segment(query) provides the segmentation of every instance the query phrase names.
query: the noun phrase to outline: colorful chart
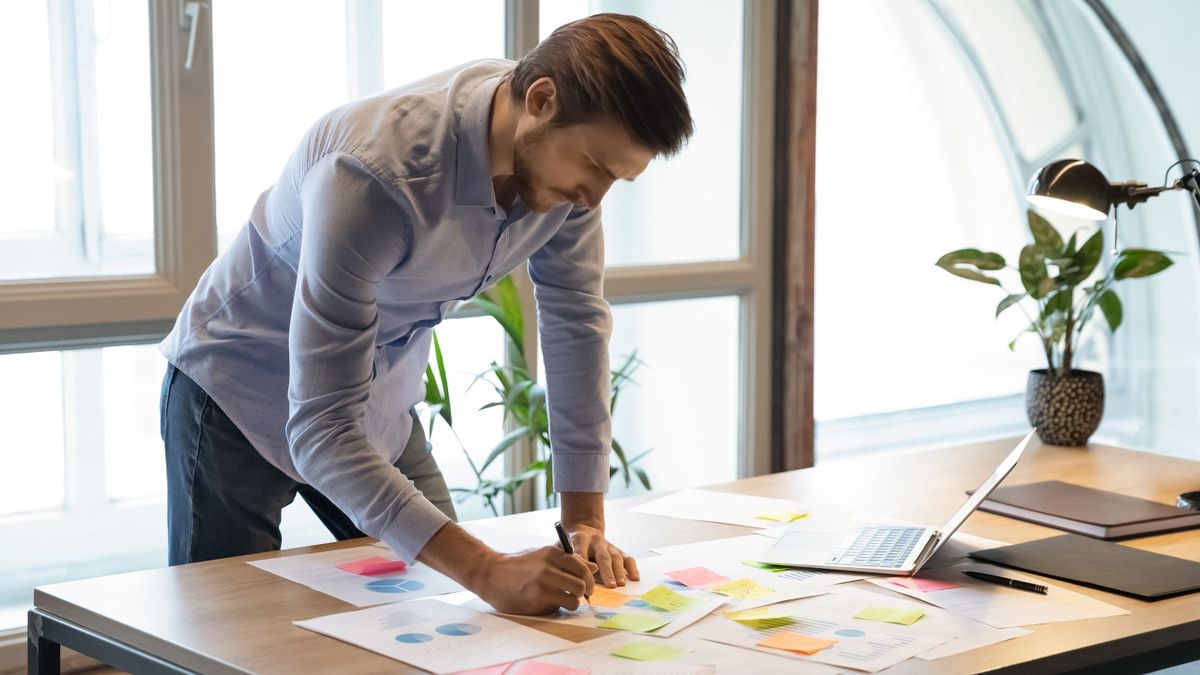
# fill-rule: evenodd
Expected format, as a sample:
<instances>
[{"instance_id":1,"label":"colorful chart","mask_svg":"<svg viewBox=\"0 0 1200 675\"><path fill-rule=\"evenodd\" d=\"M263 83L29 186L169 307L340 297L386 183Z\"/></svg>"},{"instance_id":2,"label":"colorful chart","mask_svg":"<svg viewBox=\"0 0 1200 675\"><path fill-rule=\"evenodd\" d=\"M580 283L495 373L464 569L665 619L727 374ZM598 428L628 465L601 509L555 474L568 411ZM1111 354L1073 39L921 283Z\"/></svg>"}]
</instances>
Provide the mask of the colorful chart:
<instances>
[{"instance_id":1,"label":"colorful chart","mask_svg":"<svg viewBox=\"0 0 1200 675\"><path fill-rule=\"evenodd\" d=\"M844 637L861 637L867 634L863 631L855 629L843 629L835 632L835 634Z\"/></svg>"},{"instance_id":2,"label":"colorful chart","mask_svg":"<svg viewBox=\"0 0 1200 675\"><path fill-rule=\"evenodd\" d=\"M366 584L366 588L374 592L387 593L406 593L418 591L425 588L425 584L419 581L409 579L395 578L388 578L371 581Z\"/></svg>"},{"instance_id":3,"label":"colorful chart","mask_svg":"<svg viewBox=\"0 0 1200 675\"><path fill-rule=\"evenodd\" d=\"M464 623L452 623L440 626L435 629L436 632L443 635L455 637L463 637L476 634L482 630L480 626L474 624Z\"/></svg>"},{"instance_id":4,"label":"colorful chart","mask_svg":"<svg viewBox=\"0 0 1200 675\"><path fill-rule=\"evenodd\" d=\"M395 641L408 644L419 644L431 641L433 637L427 634L421 633L404 633L396 636Z\"/></svg>"}]
</instances>

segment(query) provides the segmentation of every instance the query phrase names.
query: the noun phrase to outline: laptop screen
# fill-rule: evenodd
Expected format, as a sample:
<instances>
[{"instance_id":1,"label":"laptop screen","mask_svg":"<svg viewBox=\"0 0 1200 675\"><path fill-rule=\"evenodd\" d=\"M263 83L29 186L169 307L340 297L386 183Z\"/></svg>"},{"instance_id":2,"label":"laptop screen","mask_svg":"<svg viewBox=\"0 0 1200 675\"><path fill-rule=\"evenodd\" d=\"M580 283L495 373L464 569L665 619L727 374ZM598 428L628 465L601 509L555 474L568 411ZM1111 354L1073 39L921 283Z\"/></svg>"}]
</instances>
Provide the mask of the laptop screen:
<instances>
[{"instance_id":1,"label":"laptop screen","mask_svg":"<svg viewBox=\"0 0 1200 675\"><path fill-rule=\"evenodd\" d=\"M945 542L949 540L952 535L990 494L1012 470L1035 433L1036 429L1028 433L1017 446L999 465L981 486L966 501L939 532L939 540L929 555Z\"/></svg>"}]
</instances>

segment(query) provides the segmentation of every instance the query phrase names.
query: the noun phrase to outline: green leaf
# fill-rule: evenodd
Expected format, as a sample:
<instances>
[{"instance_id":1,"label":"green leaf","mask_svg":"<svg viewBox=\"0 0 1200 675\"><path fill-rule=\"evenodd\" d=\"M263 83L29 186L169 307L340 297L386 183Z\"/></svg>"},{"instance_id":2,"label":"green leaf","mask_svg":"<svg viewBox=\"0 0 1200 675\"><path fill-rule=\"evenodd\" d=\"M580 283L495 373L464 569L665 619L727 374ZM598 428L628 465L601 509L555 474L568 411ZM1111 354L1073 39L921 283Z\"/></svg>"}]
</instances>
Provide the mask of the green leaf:
<instances>
[{"instance_id":1,"label":"green leaf","mask_svg":"<svg viewBox=\"0 0 1200 675\"><path fill-rule=\"evenodd\" d=\"M482 473L498 458L502 456L509 448L524 438L528 437L532 431L526 426L521 426L506 434L496 446L491 451L480 467L478 472Z\"/></svg>"},{"instance_id":2,"label":"green leaf","mask_svg":"<svg viewBox=\"0 0 1200 675\"><path fill-rule=\"evenodd\" d=\"M524 319L519 296L511 276L506 275L491 288L474 297L471 301L474 305L497 321L505 331L523 362L525 362L524 343Z\"/></svg>"},{"instance_id":3,"label":"green leaf","mask_svg":"<svg viewBox=\"0 0 1200 675\"><path fill-rule=\"evenodd\" d=\"M626 487L628 487L630 482L629 463L622 447L618 441L614 438L611 443L612 449L616 455L621 465L622 470L624 474Z\"/></svg>"},{"instance_id":4,"label":"green leaf","mask_svg":"<svg viewBox=\"0 0 1200 675\"><path fill-rule=\"evenodd\" d=\"M1057 313L1066 314L1071 310L1073 299L1073 288L1068 288L1059 291L1050 296L1043 309L1042 316L1048 318Z\"/></svg>"},{"instance_id":5,"label":"green leaf","mask_svg":"<svg viewBox=\"0 0 1200 675\"><path fill-rule=\"evenodd\" d=\"M984 252L974 249L961 249L943 255L936 264L948 272L962 278L989 284L1000 286L1000 281L983 273L981 270L993 271L1003 269L1005 265L1003 257L996 253Z\"/></svg>"},{"instance_id":6,"label":"green leaf","mask_svg":"<svg viewBox=\"0 0 1200 675\"><path fill-rule=\"evenodd\" d=\"M1116 331L1123 319L1123 308L1120 300L1114 291L1109 290L1101 294L1097 302L1108 324L1111 331Z\"/></svg>"},{"instance_id":7,"label":"green leaf","mask_svg":"<svg viewBox=\"0 0 1200 675\"><path fill-rule=\"evenodd\" d=\"M1048 250L1054 251L1059 250L1063 247L1063 241L1057 230L1044 218L1030 208L1027 212L1029 228L1036 244Z\"/></svg>"},{"instance_id":8,"label":"green leaf","mask_svg":"<svg viewBox=\"0 0 1200 675\"><path fill-rule=\"evenodd\" d=\"M433 331L433 343L438 371L441 387L443 408L441 410L441 414L448 424L452 426L451 403L447 375L442 352L436 331Z\"/></svg>"},{"instance_id":9,"label":"green leaf","mask_svg":"<svg viewBox=\"0 0 1200 675\"><path fill-rule=\"evenodd\" d=\"M1065 257L1073 257L1076 251L1077 239L1077 232L1073 232L1061 254Z\"/></svg>"},{"instance_id":10,"label":"green leaf","mask_svg":"<svg viewBox=\"0 0 1200 675\"><path fill-rule=\"evenodd\" d=\"M634 470L636 475L640 482L647 491L652 490L651 482L645 470L640 467L636 467Z\"/></svg>"},{"instance_id":11,"label":"green leaf","mask_svg":"<svg viewBox=\"0 0 1200 675\"><path fill-rule=\"evenodd\" d=\"M1045 264L1045 251L1035 243L1022 248L1019 258L1019 269L1022 285L1033 299L1042 299L1051 289L1047 285L1048 279Z\"/></svg>"},{"instance_id":12,"label":"green leaf","mask_svg":"<svg viewBox=\"0 0 1200 675\"><path fill-rule=\"evenodd\" d=\"M1103 230L1097 230L1080 248L1074 257L1078 271L1071 275L1070 284L1075 285L1087 279L1095 269L1103 253Z\"/></svg>"},{"instance_id":13,"label":"green leaf","mask_svg":"<svg viewBox=\"0 0 1200 675\"><path fill-rule=\"evenodd\" d=\"M1001 313L1010 307L1016 304L1021 300L1027 297L1028 293L1023 293L1019 294L1015 294L1009 295L998 304L995 315L999 317Z\"/></svg>"},{"instance_id":14,"label":"green leaf","mask_svg":"<svg viewBox=\"0 0 1200 675\"><path fill-rule=\"evenodd\" d=\"M1166 269L1172 265L1173 261L1162 252L1144 249L1128 249L1121 252L1120 257L1114 268L1115 279L1139 278L1153 275Z\"/></svg>"}]
</instances>

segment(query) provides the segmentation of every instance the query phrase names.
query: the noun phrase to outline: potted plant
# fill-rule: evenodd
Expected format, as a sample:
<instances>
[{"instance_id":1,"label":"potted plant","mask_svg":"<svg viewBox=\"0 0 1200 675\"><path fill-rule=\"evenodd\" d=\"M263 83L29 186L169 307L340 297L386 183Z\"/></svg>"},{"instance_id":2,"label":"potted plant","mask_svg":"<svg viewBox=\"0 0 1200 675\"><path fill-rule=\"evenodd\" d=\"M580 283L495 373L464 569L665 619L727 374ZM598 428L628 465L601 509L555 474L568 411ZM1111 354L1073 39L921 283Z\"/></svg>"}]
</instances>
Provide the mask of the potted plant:
<instances>
[{"instance_id":1,"label":"potted plant","mask_svg":"<svg viewBox=\"0 0 1200 675\"><path fill-rule=\"evenodd\" d=\"M1056 228L1032 210L1026 211L1033 242L1021 249L1016 269L1008 266L1000 254L972 249L955 250L941 257L936 264L956 276L997 287L1005 293L995 309L996 317L1013 306L1021 308L1029 320L1028 326L1008 345L1011 351L1022 334L1035 333L1041 340L1048 368L1030 371L1026 395L1026 413L1042 440L1050 445L1084 446L1100 424L1104 405L1104 386L1102 374L1071 367L1084 329L1094 317L1097 307L1112 332L1122 324L1123 306L1113 287L1118 281L1151 276L1168 268L1173 263L1163 252L1137 248L1118 251L1107 266L1100 265L1105 245L1101 227L1078 246L1079 232L1073 233L1065 243ZM1017 272L1023 292L1013 292L991 273L1007 269Z\"/></svg>"}]
</instances>

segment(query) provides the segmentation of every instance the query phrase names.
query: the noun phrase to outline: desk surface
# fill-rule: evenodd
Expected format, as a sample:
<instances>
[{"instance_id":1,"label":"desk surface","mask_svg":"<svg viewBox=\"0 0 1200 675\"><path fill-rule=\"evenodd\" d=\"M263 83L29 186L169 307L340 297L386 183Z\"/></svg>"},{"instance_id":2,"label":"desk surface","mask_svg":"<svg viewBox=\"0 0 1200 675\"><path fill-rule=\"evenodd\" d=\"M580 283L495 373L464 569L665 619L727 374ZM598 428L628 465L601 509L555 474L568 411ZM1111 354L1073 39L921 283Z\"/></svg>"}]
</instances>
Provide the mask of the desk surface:
<instances>
[{"instance_id":1,"label":"desk surface","mask_svg":"<svg viewBox=\"0 0 1200 675\"><path fill-rule=\"evenodd\" d=\"M35 591L35 607L193 670L205 672L405 672L404 664L291 625L291 621L357 609L351 605L248 565L245 561L363 544L359 540L168 568L156 569L42 587ZM1013 439L917 453L833 462L815 468L752 478L712 487L717 490L796 499L812 506L847 504L921 523L941 523L962 503L964 489L976 487L1015 443ZM912 659L884 672L960 673L1020 667L1046 672L1062 671L1140 654L1200 637L1200 593L1150 603L1056 581L1052 582L1131 610L1125 616L1032 626L1032 635L929 663ZM1092 445L1088 449L1041 446L1033 444L1007 482L1015 484L1055 478L1171 504L1179 492L1200 489L1200 462ZM680 520L628 512L647 496L608 502L608 530L613 541L635 555L647 555L649 547L739 535L749 530L734 526ZM991 514L975 513L961 531L1013 543L1062 534L1056 530ZM1126 541L1125 545L1200 561L1200 529ZM545 511L505 517L502 521L525 527L543 524L548 532L555 512ZM570 639L584 639L606 631L535 623Z\"/></svg>"}]
</instances>

